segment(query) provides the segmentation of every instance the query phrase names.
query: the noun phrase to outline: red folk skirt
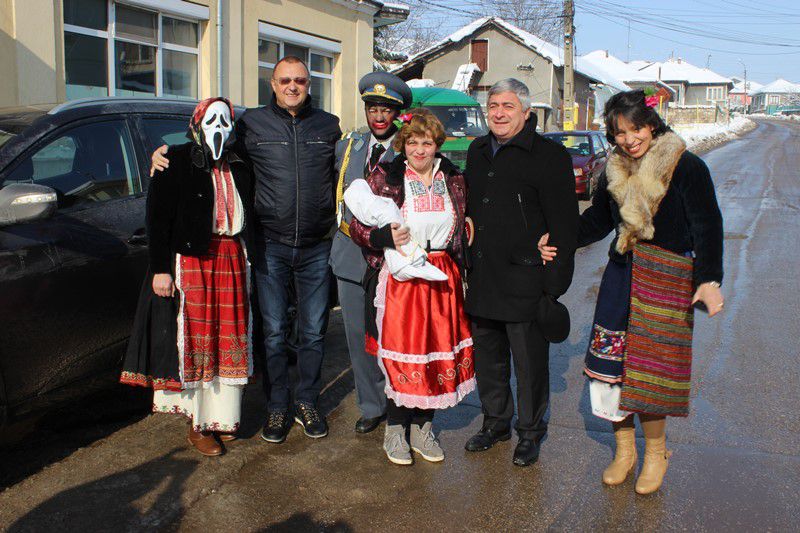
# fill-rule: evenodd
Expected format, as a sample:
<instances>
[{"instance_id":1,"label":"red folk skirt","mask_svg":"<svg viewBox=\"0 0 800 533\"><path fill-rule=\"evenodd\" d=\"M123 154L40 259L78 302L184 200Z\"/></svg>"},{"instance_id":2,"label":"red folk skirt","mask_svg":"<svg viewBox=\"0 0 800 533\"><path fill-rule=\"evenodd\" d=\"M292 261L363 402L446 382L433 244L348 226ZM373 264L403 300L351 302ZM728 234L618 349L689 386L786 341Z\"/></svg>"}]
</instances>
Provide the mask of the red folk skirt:
<instances>
[{"instance_id":1,"label":"red folk skirt","mask_svg":"<svg viewBox=\"0 0 800 533\"><path fill-rule=\"evenodd\" d=\"M213 234L208 253L200 257L177 256L176 285L180 292L180 309L178 317L178 348L180 376L184 389L206 385L216 380L227 385L246 385L253 369L252 350L249 334L251 319L250 312L246 256L239 238Z\"/></svg>"},{"instance_id":2,"label":"red folk skirt","mask_svg":"<svg viewBox=\"0 0 800 533\"><path fill-rule=\"evenodd\" d=\"M464 294L461 276L455 262L445 252L434 252L429 255L429 261L449 276L446 281L432 281L417 279L400 282L394 279L384 265L379 275L375 300L378 335L376 355L379 359L379 365L386 378L385 394L399 406L427 409L441 409L454 406L476 387L470 323L464 309Z\"/></svg>"}]
</instances>

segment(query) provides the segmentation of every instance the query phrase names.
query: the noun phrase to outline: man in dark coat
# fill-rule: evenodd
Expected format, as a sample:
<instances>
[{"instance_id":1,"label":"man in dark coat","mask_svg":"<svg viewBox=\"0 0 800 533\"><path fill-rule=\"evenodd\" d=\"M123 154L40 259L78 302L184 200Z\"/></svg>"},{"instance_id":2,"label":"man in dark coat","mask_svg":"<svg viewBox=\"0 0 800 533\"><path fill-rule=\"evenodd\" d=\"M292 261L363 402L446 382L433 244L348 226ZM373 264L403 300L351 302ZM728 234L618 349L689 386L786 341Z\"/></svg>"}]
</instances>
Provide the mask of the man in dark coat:
<instances>
[{"instance_id":1,"label":"man in dark coat","mask_svg":"<svg viewBox=\"0 0 800 533\"><path fill-rule=\"evenodd\" d=\"M555 299L566 291L571 281L577 234L578 212L571 158L562 146L535 133L536 117L530 113L529 91L524 84L513 78L495 84L488 93L487 111L491 133L474 141L468 150L466 176L469 194L467 213L474 221L475 237L471 249L472 267L468 275L466 309L472 319L477 382L484 418L482 429L466 443L467 451L488 450L495 442L511 438L510 425L514 412L510 379L512 355L517 379L518 444L514 453L514 465L526 466L537 461L541 441L548 429L544 418L549 402L549 343L536 316L543 298ZM551 243L558 240L558 260L543 266L537 248L538 238L549 231Z\"/></svg>"}]
</instances>

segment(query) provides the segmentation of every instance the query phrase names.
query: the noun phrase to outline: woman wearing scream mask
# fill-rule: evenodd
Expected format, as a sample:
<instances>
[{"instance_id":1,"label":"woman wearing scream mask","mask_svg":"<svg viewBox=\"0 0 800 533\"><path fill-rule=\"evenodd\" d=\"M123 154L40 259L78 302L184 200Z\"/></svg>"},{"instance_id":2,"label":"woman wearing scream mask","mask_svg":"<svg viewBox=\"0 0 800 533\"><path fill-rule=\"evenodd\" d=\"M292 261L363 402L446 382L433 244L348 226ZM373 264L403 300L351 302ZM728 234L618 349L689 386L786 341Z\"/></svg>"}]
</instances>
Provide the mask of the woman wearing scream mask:
<instances>
[{"instance_id":1,"label":"woman wearing scream mask","mask_svg":"<svg viewBox=\"0 0 800 533\"><path fill-rule=\"evenodd\" d=\"M394 139L394 149L398 154L391 163L381 163L366 180L375 195L389 198L400 208L403 224L387 224L382 227L370 227L354 218L350 228L351 237L363 250L369 266L365 279L367 351L378 357L379 365L386 378L387 420L384 449L390 461L396 464L412 464L411 449L432 463L442 461L445 456L431 428L435 410L454 406L475 388L471 332L463 304L462 272L464 265L466 189L463 176L458 168L436 151L446 139L442 125L429 110L413 109L403 116L405 122ZM384 259L384 248L400 248L413 240L428 251L427 261L446 275L447 280L439 281L417 278L399 281L391 275Z\"/></svg>"},{"instance_id":2,"label":"woman wearing scream mask","mask_svg":"<svg viewBox=\"0 0 800 533\"><path fill-rule=\"evenodd\" d=\"M149 185L147 203L147 228L149 260L149 272L142 289L120 381L127 384L154 388L153 412L182 414L190 419L188 441L203 455L212 456L224 453L222 442L232 440L239 425L243 390L253 370L250 334L249 275L244 236L252 228L253 182L248 165L227 148L227 140L232 131L234 110L226 98L208 98L197 104L189 124L189 136L192 142L170 148L170 167L155 173Z\"/></svg>"},{"instance_id":3,"label":"woman wearing scream mask","mask_svg":"<svg viewBox=\"0 0 800 533\"><path fill-rule=\"evenodd\" d=\"M591 206L580 216L578 246L585 246L605 238L612 230L616 231L599 291L592 331L585 362L593 414L613 422L617 454L601 478L606 485L620 485L636 467L634 413L638 414L645 439L645 459L634 489L640 494L654 493L661 486L671 452L666 450L666 416L688 416L691 377L693 305L706 310L711 317L724 308L721 291L723 243L722 219L708 168L700 158L686 150L685 142L669 129L652 107L653 103L642 90L617 93L607 102L604 112L608 139L615 147L600 178ZM547 246L547 234L538 243L544 261L554 258L557 249Z\"/></svg>"}]
</instances>

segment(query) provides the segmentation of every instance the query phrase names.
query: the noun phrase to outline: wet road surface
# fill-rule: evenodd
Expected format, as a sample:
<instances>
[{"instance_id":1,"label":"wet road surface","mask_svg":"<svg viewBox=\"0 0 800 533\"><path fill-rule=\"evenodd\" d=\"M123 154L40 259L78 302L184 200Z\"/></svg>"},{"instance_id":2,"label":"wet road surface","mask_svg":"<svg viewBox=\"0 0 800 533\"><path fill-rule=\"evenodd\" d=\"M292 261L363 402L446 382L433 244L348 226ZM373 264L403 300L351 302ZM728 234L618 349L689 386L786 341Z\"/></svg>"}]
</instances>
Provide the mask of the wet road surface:
<instances>
[{"instance_id":1,"label":"wet road surface","mask_svg":"<svg viewBox=\"0 0 800 533\"><path fill-rule=\"evenodd\" d=\"M159 414L122 424L117 420L100 420L96 441L86 443L65 432L69 451L53 457L65 457L0 493L0 527L16 531L51 529L53 525L90 531L111 529L327 531L643 530L652 531L796 531L800 520L800 414L800 369L796 339L800 338L800 275L800 123L762 121L756 130L704 156L714 178L725 221L725 312L718 317L697 316L695 328L692 412L687 419L670 419L667 444L674 452L662 491L646 498L634 494L632 479L615 488L603 487L600 474L612 457L611 425L589 414L588 392L580 370L609 240L579 251L573 285L563 300L572 313L573 330L567 341L551 349L551 427L538 464L525 470L510 464L516 438L477 455L463 451L464 441L480 427L480 406L475 393L455 409L438 413L435 420L447 458L441 465L419 461L409 468L390 465L381 451L382 429L362 437L351 430L358 417L339 314L332 315L321 407L330 411L331 435L321 440L307 439L296 425L285 445L267 445L257 437L264 403L258 386L251 386L246 397L242 435L221 458L204 459L186 447L184 420ZM36 461L36 454L24 453L25 443L7 450L3 460ZM641 459L644 441L638 440Z\"/></svg>"}]
</instances>

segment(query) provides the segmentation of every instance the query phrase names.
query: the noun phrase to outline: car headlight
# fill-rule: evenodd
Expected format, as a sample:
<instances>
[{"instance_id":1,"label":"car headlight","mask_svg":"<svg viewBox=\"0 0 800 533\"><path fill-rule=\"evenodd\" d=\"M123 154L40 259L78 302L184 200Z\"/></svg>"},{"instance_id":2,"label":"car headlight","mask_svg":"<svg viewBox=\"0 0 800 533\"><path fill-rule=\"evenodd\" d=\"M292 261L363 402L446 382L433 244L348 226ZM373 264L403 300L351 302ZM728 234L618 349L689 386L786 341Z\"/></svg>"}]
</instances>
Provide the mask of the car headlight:
<instances>
[{"instance_id":1,"label":"car headlight","mask_svg":"<svg viewBox=\"0 0 800 533\"><path fill-rule=\"evenodd\" d=\"M574 168L574 176L581 176L583 175L583 171L582 168Z\"/></svg>"}]
</instances>

